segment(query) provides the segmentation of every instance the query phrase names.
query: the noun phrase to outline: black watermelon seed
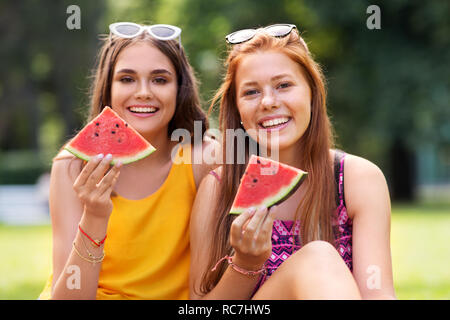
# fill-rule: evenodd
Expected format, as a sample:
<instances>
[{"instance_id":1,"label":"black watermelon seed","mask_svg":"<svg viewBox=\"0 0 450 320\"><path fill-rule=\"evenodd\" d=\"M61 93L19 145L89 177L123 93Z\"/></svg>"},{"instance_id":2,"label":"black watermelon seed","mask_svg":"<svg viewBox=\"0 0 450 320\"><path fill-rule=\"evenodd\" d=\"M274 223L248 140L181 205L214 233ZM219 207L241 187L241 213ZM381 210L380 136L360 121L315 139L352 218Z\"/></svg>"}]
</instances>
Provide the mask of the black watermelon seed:
<instances>
[{"instance_id":1,"label":"black watermelon seed","mask_svg":"<svg viewBox=\"0 0 450 320\"><path fill-rule=\"evenodd\" d=\"M125 126L128 127L128 124L126 122Z\"/></svg>"},{"instance_id":2,"label":"black watermelon seed","mask_svg":"<svg viewBox=\"0 0 450 320\"><path fill-rule=\"evenodd\" d=\"M113 130L110 132L113 134L115 134L115 131Z\"/></svg>"},{"instance_id":3,"label":"black watermelon seed","mask_svg":"<svg viewBox=\"0 0 450 320\"><path fill-rule=\"evenodd\" d=\"M99 126L101 124L98 122L96 122L96 126Z\"/></svg>"},{"instance_id":4,"label":"black watermelon seed","mask_svg":"<svg viewBox=\"0 0 450 320\"><path fill-rule=\"evenodd\" d=\"M95 136L99 137L98 136L100 135L96 132L95 131Z\"/></svg>"},{"instance_id":5,"label":"black watermelon seed","mask_svg":"<svg viewBox=\"0 0 450 320\"><path fill-rule=\"evenodd\" d=\"M258 180L255 178L254 180L253 178L253 181L255 184Z\"/></svg>"},{"instance_id":6,"label":"black watermelon seed","mask_svg":"<svg viewBox=\"0 0 450 320\"><path fill-rule=\"evenodd\" d=\"M118 143L121 143L121 139L118 139Z\"/></svg>"},{"instance_id":7,"label":"black watermelon seed","mask_svg":"<svg viewBox=\"0 0 450 320\"><path fill-rule=\"evenodd\" d=\"M260 164L261 163L259 159L257 159L257 163Z\"/></svg>"},{"instance_id":8,"label":"black watermelon seed","mask_svg":"<svg viewBox=\"0 0 450 320\"><path fill-rule=\"evenodd\" d=\"M119 128L119 124L116 124L116 127Z\"/></svg>"}]
</instances>

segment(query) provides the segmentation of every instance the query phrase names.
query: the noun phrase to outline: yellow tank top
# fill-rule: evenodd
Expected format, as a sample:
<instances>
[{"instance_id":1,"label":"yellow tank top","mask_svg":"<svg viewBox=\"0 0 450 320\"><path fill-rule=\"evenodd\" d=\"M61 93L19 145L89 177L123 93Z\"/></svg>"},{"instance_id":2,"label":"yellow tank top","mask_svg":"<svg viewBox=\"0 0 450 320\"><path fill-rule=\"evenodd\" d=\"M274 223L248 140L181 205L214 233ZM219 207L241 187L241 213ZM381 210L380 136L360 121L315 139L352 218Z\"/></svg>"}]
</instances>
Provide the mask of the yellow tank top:
<instances>
[{"instance_id":1,"label":"yellow tank top","mask_svg":"<svg viewBox=\"0 0 450 320\"><path fill-rule=\"evenodd\" d=\"M189 299L188 283L190 254L189 239L189 227L190 213L196 192L196 188L191 164L179 163L181 158L190 159L190 148L185 147L177 152L177 160L173 163L168 176L163 184L155 193L141 200L129 200L118 195L111 198L114 206L108 225L107 233L108 237L105 242L105 255L99 277L97 299ZM51 286L52 280L50 276L39 299L49 299L51 295Z\"/></svg>"}]
</instances>

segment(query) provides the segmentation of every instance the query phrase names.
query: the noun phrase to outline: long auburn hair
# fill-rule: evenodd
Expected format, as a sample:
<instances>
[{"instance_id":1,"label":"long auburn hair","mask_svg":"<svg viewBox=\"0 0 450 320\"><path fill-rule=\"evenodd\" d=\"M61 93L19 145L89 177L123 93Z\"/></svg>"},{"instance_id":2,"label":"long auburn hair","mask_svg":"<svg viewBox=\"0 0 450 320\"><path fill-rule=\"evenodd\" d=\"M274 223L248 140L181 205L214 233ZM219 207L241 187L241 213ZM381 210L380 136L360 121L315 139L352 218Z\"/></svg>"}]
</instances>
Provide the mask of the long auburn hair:
<instances>
[{"instance_id":1,"label":"long auburn hair","mask_svg":"<svg viewBox=\"0 0 450 320\"><path fill-rule=\"evenodd\" d=\"M256 34L251 40L231 47L225 62L226 72L223 83L212 100L210 107L210 113L218 101L220 101L219 122L222 133L227 129L243 129L239 113L236 106L236 95L235 78L238 65L244 56L260 51L271 50L276 50L285 54L302 68L306 77L312 93L311 102L311 118L309 126L299 142L300 151L298 155L303 170L308 171L308 176L303 185L306 191L296 210L295 219L301 221L300 237L296 240L303 244L316 240L325 240L335 245L335 235L333 230L335 206L335 184L330 153L330 149L334 146L334 142L331 124L327 115L325 79L320 67L313 59L306 44L295 29L288 36L281 38L276 38L259 29ZM225 263L214 272L210 271L218 260L225 255L233 253L229 240L229 230L236 215L230 215L229 212L238 188L240 180L246 168L246 164L227 164L225 160L227 149L227 136L222 134L223 143L222 152L224 159L218 189L219 196L215 204L215 210L210 213L215 215L214 238L211 242L208 268L203 275L200 287L201 293L206 293L213 289L227 268ZM246 140L246 148L245 157L248 164L248 144ZM238 154L234 143L234 155Z\"/></svg>"}]
</instances>

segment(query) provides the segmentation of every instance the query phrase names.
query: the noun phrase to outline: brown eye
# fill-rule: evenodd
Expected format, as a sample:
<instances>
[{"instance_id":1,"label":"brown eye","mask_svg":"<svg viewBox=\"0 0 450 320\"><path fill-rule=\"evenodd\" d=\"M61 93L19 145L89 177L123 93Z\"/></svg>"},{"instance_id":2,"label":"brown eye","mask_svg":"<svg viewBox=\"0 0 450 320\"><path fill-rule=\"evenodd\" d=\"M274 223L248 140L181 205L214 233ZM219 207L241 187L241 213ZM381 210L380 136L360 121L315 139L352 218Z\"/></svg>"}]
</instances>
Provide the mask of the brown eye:
<instances>
[{"instance_id":1,"label":"brown eye","mask_svg":"<svg viewBox=\"0 0 450 320\"><path fill-rule=\"evenodd\" d=\"M283 83L282 83L277 87L281 89L282 89L290 87L291 84L287 82Z\"/></svg>"},{"instance_id":2,"label":"brown eye","mask_svg":"<svg viewBox=\"0 0 450 320\"><path fill-rule=\"evenodd\" d=\"M248 90L244 91L243 95L245 96L249 96L257 94L259 92L255 89L250 89L252 90Z\"/></svg>"},{"instance_id":3,"label":"brown eye","mask_svg":"<svg viewBox=\"0 0 450 320\"><path fill-rule=\"evenodd\" d=\"M121 77L119 81L123 83L130 83L134 81L134 79L130 77Z\"/></svg>"},{"instance_id":4,"label":"brown eye","mask_svg":"<svg viewBox=\"0 0 450 320\"><path fill-rule=\"evenodd\" d=\"M162 77L158 77L154 79L153 82L157 84L163 84L167 83L167 79L166 79Z\"/></svg>"}]
</instances>

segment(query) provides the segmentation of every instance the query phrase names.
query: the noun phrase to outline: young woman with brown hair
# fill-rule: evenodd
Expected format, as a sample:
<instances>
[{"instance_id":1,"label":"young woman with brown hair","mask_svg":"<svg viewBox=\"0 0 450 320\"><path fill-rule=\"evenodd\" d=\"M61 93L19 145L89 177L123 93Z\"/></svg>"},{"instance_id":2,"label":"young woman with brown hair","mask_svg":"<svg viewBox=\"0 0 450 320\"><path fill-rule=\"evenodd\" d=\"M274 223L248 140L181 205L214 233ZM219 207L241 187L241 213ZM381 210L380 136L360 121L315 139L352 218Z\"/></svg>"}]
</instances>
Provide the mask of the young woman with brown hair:
<instances>
[{"instance_id":1,"label":"young woman with brown hair","mask_svg":"<svg viewBox=\"0 0 450 320\"><path fill-rule=\"evenodd\" d=\"M280 155L277 160L308 172L306 180L292 196L276 207L249 210L238 216L228 214L249 158L247 142L245 150L237 150L237 144L227 140L228 135L223 135L223 158L230 152L245 154L246 163L225 163L202 181L193 209L191 220L191 274L190 287L191 299L331 299L394 298L389 238L390 228L390 203L388 189L382 172L373 164L365 159L334 150L332 128L327 115L325 81L319 65L314 61L306 44L293 25L281 24L255 30L249 29L238 31L226 37L231 46L226 63L226 73L224 81L213 100L211 107L220 100L220 131L244 129L260 148L266 148L273 154ZM268 139L276 135L279 141Z\"/></svg>"},{"instance_id":2,"label":"young woman with brown hair","mask_svg":"<svg viewBox=\"0 0 450 320\"><path fill-rule=\"evenodd\" d=\"M53 232L53 272L40 298L67 299L188 299L189 247L189 226L190 212L199 182L211 168L201 163L193 165L190 158L202 153L203 147L210 142L195 144L188 143L177 149L179 141L172 141L171 135L175 129L182 128L193 134L195 121L201 122L203 134L208 126L207 117L201 109L195 76L182 47L180 37L181 30L175 26L163 25L146 26L126 22L109 25L111 32L100 51L95 78L92 84L91 106L89 120L99 114L105 106L110 106L157 149L152 155L141 160L124 166L118 164L110 169L110 155L100 155L86 164L65 151L60 152L54 161L51 174L50 193L50 208Z\"/></svg>"}]
</instances>

